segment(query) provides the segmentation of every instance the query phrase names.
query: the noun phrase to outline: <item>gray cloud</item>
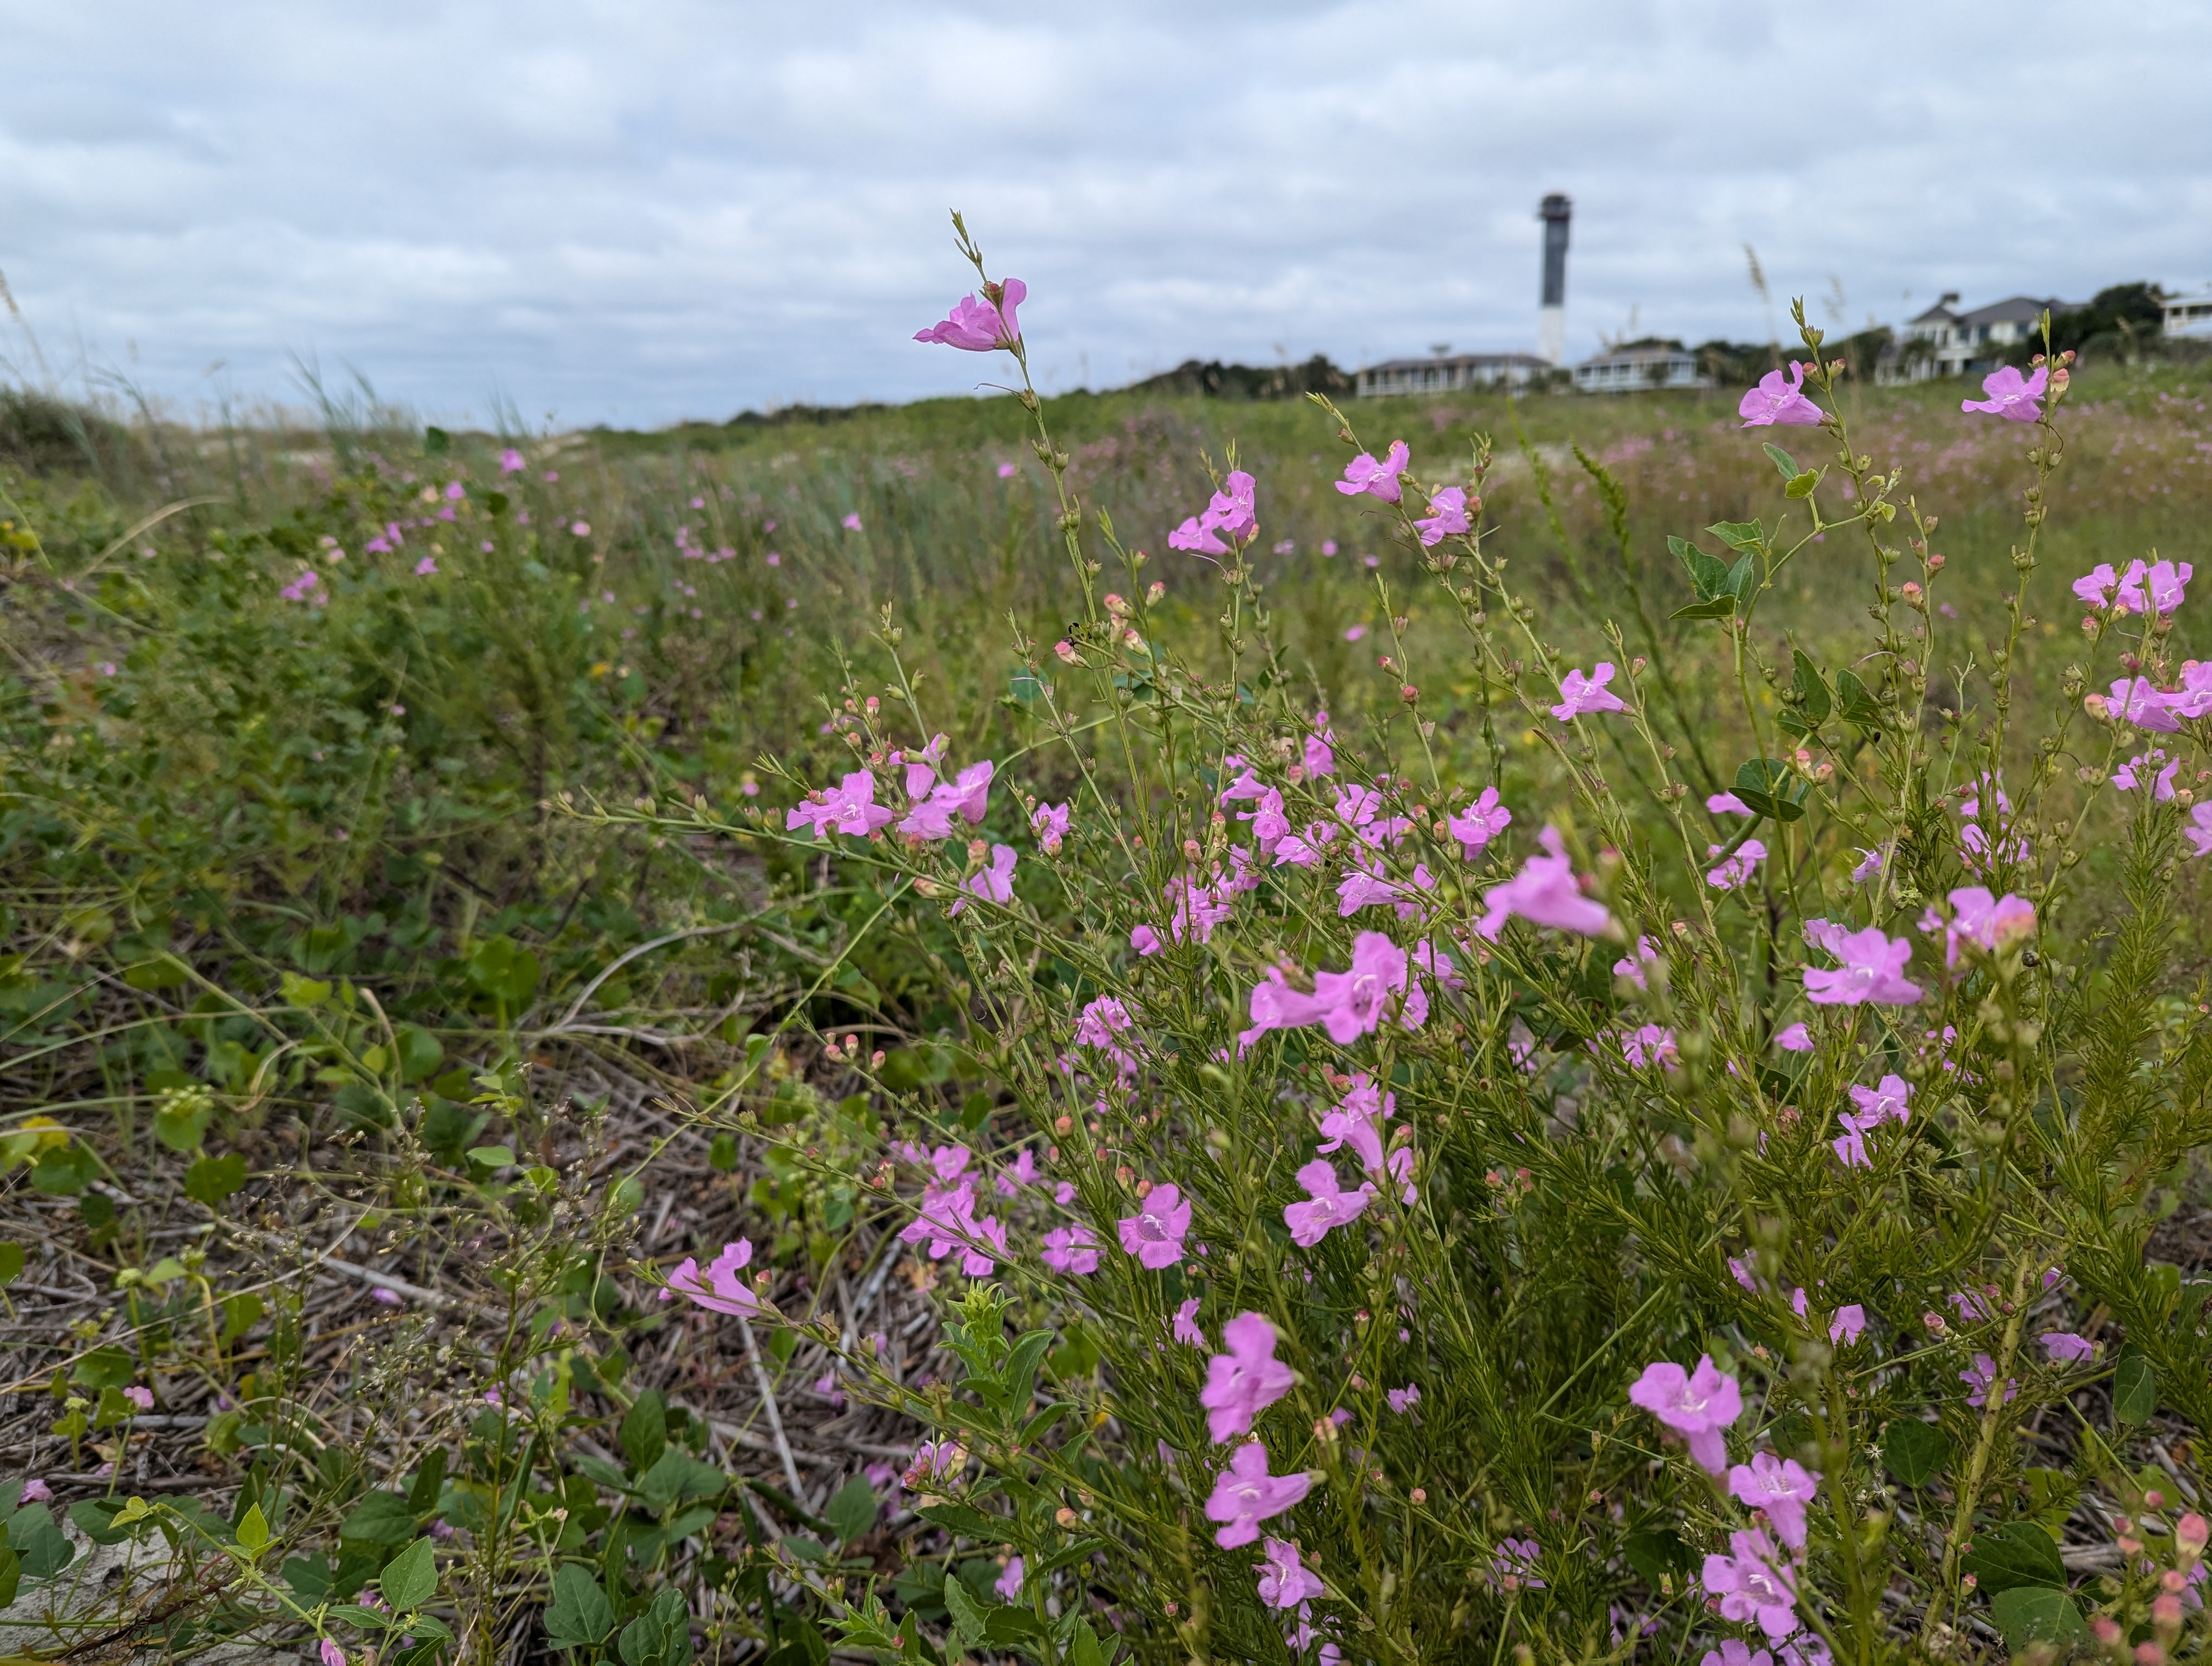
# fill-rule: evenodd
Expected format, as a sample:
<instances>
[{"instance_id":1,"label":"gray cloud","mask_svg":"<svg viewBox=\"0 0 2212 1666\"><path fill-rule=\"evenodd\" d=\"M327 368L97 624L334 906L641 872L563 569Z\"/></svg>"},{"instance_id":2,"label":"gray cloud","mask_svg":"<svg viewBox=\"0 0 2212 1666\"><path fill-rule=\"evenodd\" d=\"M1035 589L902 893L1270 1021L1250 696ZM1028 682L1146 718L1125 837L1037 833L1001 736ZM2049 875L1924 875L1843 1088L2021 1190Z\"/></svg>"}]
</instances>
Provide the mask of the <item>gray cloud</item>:
<instances>
[{"instance_id":1,"label":"gray cloud","mask_svg":"<svg viewBox=\"0 0 2212 1666\"><path fill-rule=\"evenodd\" d=\"M359 368L384 392L437 414L485 416L495 388L532 420L655 422L795 399L896 398L974 386L988 363L908 339L968 286L949 249L944 209L962 206L998 268L1028 279L1033 360L1060 385L1114 383L1189 356L1369 358L1423 350L1533 345L1539 195L1562 188L1577 198L1568 340L1578 354L1628 324L1691 338L1765 334L1741 249L1755 244L1778 295L1807 294L1821 323L1892 320L1945 290L2080 294L2132 277L2193 284L2212 277L2212 125L2202 119L2212 11L2176 0L2093 18L2066 4L1560 0L1541 6L1430 0L1382 5L790 3L568 0L343 9L312 0L181 9L149 0L0 1L15 74L0 118L0 266L49 357L116 367L185 409L210 393L212 362L241 393L286 396L289 354Z\"/></svg>"}]
</instances>

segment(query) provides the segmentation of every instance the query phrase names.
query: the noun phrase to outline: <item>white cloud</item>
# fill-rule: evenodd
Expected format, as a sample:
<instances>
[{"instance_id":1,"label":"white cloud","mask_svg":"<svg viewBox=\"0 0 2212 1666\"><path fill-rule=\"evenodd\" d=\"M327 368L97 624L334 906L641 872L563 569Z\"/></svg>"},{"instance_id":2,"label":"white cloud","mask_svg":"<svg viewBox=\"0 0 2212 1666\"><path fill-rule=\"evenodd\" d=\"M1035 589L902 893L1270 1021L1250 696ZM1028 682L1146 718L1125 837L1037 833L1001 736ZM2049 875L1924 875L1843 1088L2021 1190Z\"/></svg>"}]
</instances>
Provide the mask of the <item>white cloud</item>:
<instances>
[{"instance_id":1,"label":"white cloud","mask_svg":"<svg viewBox=\"0 0 2212 1666\"><path fill-rule=\"evenodd\" d=\"M1126 0L1078 5L559 0L344 8L314 0L180 9L148 0L0 1L14 74L0 119L0 269L49 349L72 341L180 404L204 396L212 360L246 392L284 393L292 352L354 367L434 414L485 413L493 389L568 420L650 423L791 399L842 400L971 388L991 368L908 339L968 285L949 248L945 206L961 205L995 263L1032 285L1026 318L1039 366L1109 382L1194 355L1258 360L1533 344L1538 196L1565 189L1577 199L1568 295L1572 350L1627 324L1690 338L1765 334L1741 247L1755 244L1778 295L1845 293L1851 326L1958 288L1977 301L2017 292L2084 295L2112 280L2212 277L2212 137L2197 81L2212 52L2212 11L2171 0L2091 27L2062 4L1572 0L1339 5Z\"/></svg>"}]
</instances>

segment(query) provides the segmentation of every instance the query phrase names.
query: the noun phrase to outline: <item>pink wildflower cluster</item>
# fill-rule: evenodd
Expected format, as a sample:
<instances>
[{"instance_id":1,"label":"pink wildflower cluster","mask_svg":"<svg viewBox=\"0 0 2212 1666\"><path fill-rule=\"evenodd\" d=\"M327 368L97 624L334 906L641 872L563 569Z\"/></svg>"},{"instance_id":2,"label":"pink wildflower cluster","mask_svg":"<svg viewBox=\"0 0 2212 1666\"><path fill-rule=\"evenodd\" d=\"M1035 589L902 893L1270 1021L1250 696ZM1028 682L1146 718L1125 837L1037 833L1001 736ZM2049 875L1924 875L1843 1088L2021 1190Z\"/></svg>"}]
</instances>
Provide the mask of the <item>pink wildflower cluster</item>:
<instances>
[{"instance_id":1,"label":"pink wildflower cluster","mask_svg":"<svg viewBox=\"0 0 2212 1666\"><path fill-rule=\"evenodd\" d=\"M982 286L981 301L975 294L968 295L951 310L951 315L936 325L916 332L914 338L918 342L951 345L966 351L984 352L1000 349L1014 350L1021 341L1017 307L1028 295L1024 282L1012 277L1002 283L987 283Z\"/></svg>"},{"instance_id":2,"label":"pink wildflower cluster","mask_svg":"<svg viewBox=\"0 0 2212 1666\"><path fill-rule=\"evenodd\" d=\"M774 1312L740 1275L751 1262L754 1250L750 1240L742 1239L726 1244L722 1251L702 1272L695 1258L686 1257L672 1273L660 1299L669 1300L671 1292L686 1297L696 1304L709 1310L740 1317L774 1316Z\"/></svg>"},{"instance_id":3,"label":"pink wildflower cluster","mask_svg":"<svg viewBox=\"0 0 2212 1666\"><path fill-rule=\"evenodd\" d=\"M1653 1414L1667 1429L1685 1438L1691 1456L1711 1474L1723 1474L1728 1469L1724 1431L1741 1414L1743 1400L1736 1380L1722 1373L1709 1356L1702 1356L1692 1371L1669 1360L1650 1363L1628 1391L1632 1402Z\"/></svg>"},{"instance_id":4,"label":"pink wildflower cluster","mask_svg":"<svg viewBox=\"0 0 2212 1666\"><path fill-rule=\"evenodd\" d=\"M1231 545L1220 535L1224 533L1237 544L1247 543L1257 537L1255 479L1248 471L1233 470L1223 481L1224 489L1214 492L1205 512L1187 519L1167 536L1170 548L1214 556L1230 554Z\"/></svg>"},{"instance_id":5,"label":"pink wildflower cluster","mask_svg":"<svg viewBox=\"0 0 2212 1666\"><path fill-rule=\"evenodd\" d=\"M2192 564L2161 559L2148 564L2137 559L2119 573L2110 563L2100 563L2072 584L2072 592L2094 611L2110 611L2114 617L2151 615L2165 617L2178 611L2185 599L2185 586L2193 575Z\"/></svg>"},{"instance_id":6,"label":"pink wildflower cluster","mask_svg":"<svg viewBox=\"0 0 2212 1666\"><path fill-rule=\"evenodd\" d=\"M1865 1146L1865 1136L1889 1119L1903 1124L1909 1119L1910 1085L1894 1073L1885 1075L1875 1088L1853 1085L1849 1092L1856 1110L1839 1114L1838 1121L1845 1132L1831 1143L1844 1167L1871 1167L1871 1160Z\"/></svg>"},{"instance_id":7,"label":"pink wildflower cluster","mask_svg":"<svg viewBox=\"0 0 2212 1666\"><path fill-rule=\"evenodd\" d=\"M1320 1130L1325 1140L1317 1148L1319 1155L1328 1156L1348 1145L1367 1174L1379 1178L1386 1173L1401 1188L1401 1200L1410 1207L1419 1195L1410 1177L1415 1158L1409 1144L1386 1153L1383 1123L1396 1112L1395 1095L1382 1091L1368 1073L1362 1072L1349 1077L1343 1098L1321 1118Z\"/></svg>"},{"instance_id":8,"label":"pink wildflower cluster","mask_svg":"<svg viewBox=\"0 0 2212 1666\"><path fill-rule=\"evenodd\" d=\"M1833 970L1808 966L1803 975L1808 1000L1817 1005L1911 1005L1922 999L1922 989L1902 976L1911 951L1908 939L1888 939L1878 926L1851 933L1826 919L1808 921L1803 928L1807 942L1835 958L1841 964Z\"/></svg>"},{"instance_id":9,"label":"pink wildflower cluster","mask_svg":"<svg viewBox=\"0 0 2212 1666\"><path fill-rule=\"evenodd\" d=\"M1612 918L1603 904L1585 895L1574 873L1560 833L1548 825L1539 838L1546 854L1529 858L1517 875L1483 894L1487 910L1474 929L1485 939L1495 942L1508 920L1517 915L1534 924L1591 936L1603 935L1612 926Z\"/></svg>"},{"instance_id":10,"label":"pink wildflower cluster","mask_svg":"<svg viewBox=\"0 0 2212 1666\"><path fill-rule=\"evenodd\" d=\"M1962 944L1995 955L2034 935L2037 922L2034 907L2025 899L2011 893L1995 898L1986 888L1976 886L1952 890L1948 897L1951 910L1948 919L1931 904L1917 923L1924 934L1944 936L1946 968L1956 968Z\"/></svg>"},{"instance_id":11,"label":"pink wildflower cluster","mask_svg":"<svg viewBox=\"0 0 2212 1666\"><path fill-rule=\"evenodd\" d=\"M1394 1016L1407 1031L1419 1029L1427 1018L1430 1000L1420 980L1411 975L1412 957L1381 933L1362 932L1355 939L1351 966L1346 972L1319 971L1313 976L1311 994L1300 991L1287 982L1284 970L1276 967L1251 993L1249 1009L1253 1025L1237 1037L1241 1052L1269 1031L1322 1025L1332 1041L1346 1045L1375 1031L1386 1016Z\"/></svg>"},{"instance_id":12,"label":"pink wildflower cluster","mask_svg":"<svg viewBox=\"0 0 2212 1666\"><path fill-rule=\"evenodd\" d=\"M914 1219L898 1235L903 1243L920 1248L928 1259L938 1260L958 1253L963 1274L975 1279L992 1275L998 1260L1008 1256L1007 1231L996 1217L979 1217L975 1177L967 1173L973 1154L966 1146L946 1144L927 1152L928 1177Z\"/></svg>"}]
</instances>

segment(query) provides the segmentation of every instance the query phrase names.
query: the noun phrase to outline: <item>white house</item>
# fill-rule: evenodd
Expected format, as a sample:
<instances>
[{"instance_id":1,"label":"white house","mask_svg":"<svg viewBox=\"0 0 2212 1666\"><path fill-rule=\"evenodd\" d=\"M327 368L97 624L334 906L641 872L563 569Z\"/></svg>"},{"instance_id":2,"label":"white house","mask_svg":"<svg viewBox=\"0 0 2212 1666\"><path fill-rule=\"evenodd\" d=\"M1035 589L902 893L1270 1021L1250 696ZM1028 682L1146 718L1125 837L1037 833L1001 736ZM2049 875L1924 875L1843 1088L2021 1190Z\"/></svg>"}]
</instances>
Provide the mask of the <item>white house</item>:
<instances>
[{"instance_id":1,"label":"white house","mask_svg":"<svg viewBox=\"0 0 2212 1666\"><path fill-rule=\"evenodd\" d=\"M1577 364L1572 374L1578 392L1619 392L1657 389L1697 388L1711 386L1711 379L1699 375L1696 356L1675 341L1649 340L1623 345Z\"/></svg>"},{"instance_id":2,"label":"white house","mask_svg":"<svg viewBox=\"0 0 2212 1666\"><path fill-rule=\"evenodd\" d=\"M1936 376L1955 376L1992 367L2002 356L2002 349L2038 336L2041 316L2046 308L2055 315L2071 309L2068 302L2016 296L1967 312L1956 311L1960 297L1957 292L1946 292L1936 305L1908 322L1902 347L1903 379L1917 380Z\"/></svg>"},{"instance_id":3,"label":"white house","mask_svg":"<svg viewBox=\"0 0 2212 1666\"><path fill-rule=\"evenodd\" d=\"M2212 338L2212 285L2188 293L2172 295L2165 299L2163 330L2165 335L2196 338Z\"/></svg>"},{"instance_id":4,"label":"white house","mask_svg":"<svg viewBox=\"0 0 2212 1666\"><path fill-rule=\"evenodd\" d=\"M1359 397L1431 392L1502 386L1517 390L1553 368L1541 357L1524 353L1474 354L1390 361L1362 369L1357 377Z\"/></svg>"}]
</instances>

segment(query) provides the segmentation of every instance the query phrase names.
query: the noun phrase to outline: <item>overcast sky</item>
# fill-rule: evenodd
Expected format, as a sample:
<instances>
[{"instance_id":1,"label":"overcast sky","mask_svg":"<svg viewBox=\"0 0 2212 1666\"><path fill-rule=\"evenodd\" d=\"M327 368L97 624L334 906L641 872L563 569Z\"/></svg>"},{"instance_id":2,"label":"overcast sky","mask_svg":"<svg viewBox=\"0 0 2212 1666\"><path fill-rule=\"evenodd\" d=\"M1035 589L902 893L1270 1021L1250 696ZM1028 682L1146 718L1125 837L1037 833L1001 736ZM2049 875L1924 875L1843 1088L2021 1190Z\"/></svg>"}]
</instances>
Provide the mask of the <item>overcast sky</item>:
<instances>
[{"instance_id":1,"label":"overcast sky","mask_svg":"<svg viewBox=\"0 0 2212 1666\"><path fill-rule=\"evenodd\" d=\"M1030 284L1023 319L1041 380L1105 387L1197 356L1265 362L1325 352L1343 364L1423 351L1534 348L1540 195L1564 190L1576 205L1567 287L1571 357L1623 331L1764 340L1770 328L1743 253L1755 246L1781 307L1802 292L1822 324L1893 321L1955 288L1972 304L2018 293L2074 296L2138 277L2192 289L2212 280L2212 5L1772 0L1460 0L1346 5L1185 0L942 5L926 0L491 0L330 4L322 0L0 0L0 269L54 376L118 372L188 412L216 391L296 399L294 356L360 373L431 416L483 421L504 398L529 422L649 423L797 401L898 398L973 388L989 364L909 339L969 285L947 237L946 208L963 208L997 271ZM0 349L20 374L40 374L23 330L0 319Z\"/></svg>"}]
</instances>

